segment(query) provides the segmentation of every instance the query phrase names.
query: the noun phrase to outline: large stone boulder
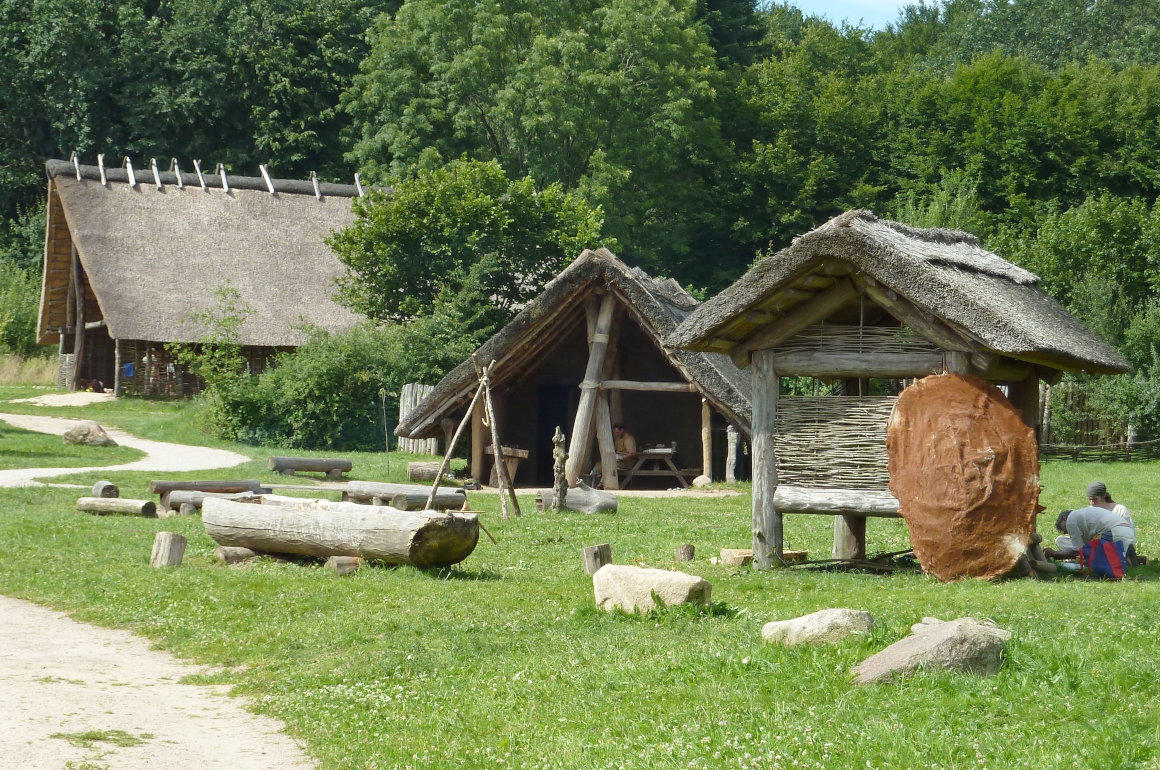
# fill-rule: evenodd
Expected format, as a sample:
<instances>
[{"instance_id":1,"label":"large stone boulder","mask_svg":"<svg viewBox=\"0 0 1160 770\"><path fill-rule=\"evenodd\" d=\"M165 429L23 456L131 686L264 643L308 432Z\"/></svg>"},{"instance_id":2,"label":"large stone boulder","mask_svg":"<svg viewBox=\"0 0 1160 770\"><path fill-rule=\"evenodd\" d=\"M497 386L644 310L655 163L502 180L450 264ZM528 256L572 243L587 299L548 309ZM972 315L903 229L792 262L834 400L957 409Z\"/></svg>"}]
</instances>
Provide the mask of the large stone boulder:
<instances>
[{"instance_id":1,"label":"large stone boulder","mask_svg":"<svg viewBox=\"0 0 1160 770\"><path fill-rule=\"evenodd\" d=\"M593 585L596 605L609 612L617 608L630 613L651 611L660 607L691 603L707 605L711 597L711 584L702 578L682 572L632 566L606 564L593 575Z\"/></svg>"},{"instance_id":2,"label":"large stone boulder","mask_svg":"<svg viewBox=\"0 0 1160 770\"><path fill-rule=\"evenodd\" d=\"M887 681L897 676L907 676L920 669L962 671L991 676L998 671L1006 641L1010 639L1011 633L990 622L967 617L947 622L928 617L912 627L912 634L891 645L865 660L853 669L856 684L869 684Z\"/></svg>"},{"instance_id":3,"label":"large stone boulder","mask_svg":"<svg viewBox=\"0 0 1160 770\"><path fill-rule=\"evenodd\" d=\"M85 421L67 430L63 435L64 444L96 446L116 446L117 444L96 421Z\"/></svg>"},{"instance_id":4,"label":"large stone boulder","mask_svg":"<svg viewBox=\"0 0 1160 770\"><path fill-rule=\"evenodd\" d=\"M840 642L853 635L865 636L869 634L874 624L873 616L868 612L845 608L835 608L822 610L793 619L766 623L762 629L762 636L765 642L791 646L802 644L832 644Z\"/></svg>"}]
</instances>

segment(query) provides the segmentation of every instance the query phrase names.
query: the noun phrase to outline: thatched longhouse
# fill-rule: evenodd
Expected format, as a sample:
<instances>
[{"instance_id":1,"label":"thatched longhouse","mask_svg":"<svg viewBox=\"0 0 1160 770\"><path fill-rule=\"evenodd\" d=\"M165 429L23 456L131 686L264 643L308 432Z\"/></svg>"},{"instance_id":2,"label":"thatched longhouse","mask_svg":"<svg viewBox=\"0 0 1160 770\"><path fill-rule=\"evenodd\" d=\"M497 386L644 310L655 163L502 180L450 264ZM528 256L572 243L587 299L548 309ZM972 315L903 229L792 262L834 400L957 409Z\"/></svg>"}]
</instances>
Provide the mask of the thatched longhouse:
<instances>
[{"instance_id":1,"label":"thatched longhouse","mask_svg":"<svg viewBox=\"0 0 1160 770\"><path fill-rule=\"evenodd\" d=\"M1115 373L1128 371L1129 363L1043 291L1037 276L984 249L977 238L961 231L917 228L880 219L867 210L852 210L797 238L789 247L759 261L744 277L692 312L666 341L672 346L727 355L752 371L755 562L766 567L781 554L781 515L786 512L841 514L835 532L835 556L856 556L865 552L865 516L897 515L897 502L887 490L885 434L894 401L904 381L943 371L975 375L1000 384L1032 428L1041 420L1041 382L1055 383L1063 372ZM812 380L825 386L803 395L802 382ZM782 388L789 376L796 388Z\"/></svg>"},{"instance_id":2,"label":"thatched longhouse","mask_svg":"<svg viewBox=\"0 0 1160 770\"><path fill-rule=\"evenodd\" d=\"M357 323L357 315L334 302L335 281L344 268L323 239L352 222L351 198L358 194L355 186L288 180L208 174L153 173L150 168L137 169L131 182L128 168L107 169L51 159L47 164L48 194L44 273L38 331L40 344L60 344L63 380L81 388L95 379L122 392L177 395L190 392L197 384L174 364L165 344L198 342L210 331L193 318L220 312L219 290L227 286L236 291L249 311L239 332L252 368L259 369L274 352L302 344L310 327L338 331Z\"/></svg>"},{"instance_id":3,"label":"thatched longhouse","mask_svg":"<svg viewBox=\"0 0 1160 770\"><path fill-rule=\"evenodd\" d=\"M703 471L720 477L724 469L727 425L747 433L749 420L748 380L726 355L678 350L662 342L698 304L676 281L650 278L643 270L630 268L606 249L584 252L514 319L476 351L475 359L482 364L497 361L491 378L503 443L529 455L521 464L515 484L548 486L552 480L552 436L557 425L569 436L576 469L587 470L598 455L599 433L607 440L612 423L623 422L641 445L676 445L675 464L693 476ZM478 384L472 360L467 360L450 372L397 428L397 435L407 438L443 437L462 417ZM490 435L479 412L472 426L471 476L487 482ZM598 381L585 381L594 347L599 350ZM616 487L619 483L614 471L603 478L606 487ZM607 329L599 332L602 305ZM586 401L592 411L584 418ZM605 467L616 467L614 458Z\"/></svg>"}]
</instances>

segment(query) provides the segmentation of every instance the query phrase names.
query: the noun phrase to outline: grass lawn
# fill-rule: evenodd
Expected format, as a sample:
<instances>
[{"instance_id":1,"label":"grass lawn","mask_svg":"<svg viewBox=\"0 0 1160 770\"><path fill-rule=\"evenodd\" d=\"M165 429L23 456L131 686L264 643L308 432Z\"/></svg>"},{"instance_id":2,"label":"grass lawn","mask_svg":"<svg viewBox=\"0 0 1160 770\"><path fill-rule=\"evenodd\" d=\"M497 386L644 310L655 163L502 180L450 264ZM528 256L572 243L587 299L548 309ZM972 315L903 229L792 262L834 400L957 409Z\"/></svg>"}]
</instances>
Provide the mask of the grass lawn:
<instances>
[{"instance_id":1,"label":"grass lawn","mask_svg":"<svg viewBox=\"0 0 1160 770\"><path fill-rule=\"evenodd\" d=\"M66 468L86 466L114 465L131 462L145 455L142 451L127 447L97 447L65 444L60 436L27 431L13 427L5 423L0 423L0 470L36 467L55 467Z\"/></svg>"},{"instance_id":2,"label":"grass lawn","mask_svg":"<svg viewBox=\"0 0 1160 770\"><path fill-rule=\"evenodd\" d=\"M1119 585L1074 580L941 584L917 574L874 576L724 568L707 562L719 548L749 545L749 495L699 500L623 498L617 515L538 514L525 498L526 516L503 523L495 496L470 494L499 545L482 538L475 553L455 569L430 574L407 568L366 568L344 579L317 568L270 562L239 570L211 563L212 544L195 517L162 520L81 516L72 512L75 490L49 489L0 490L0 591L69 611L81 619L132 629L180 655L223 667L211 680L234 685L264 712L283 720L325 767L543 766L548 767L1036 766L1134 767L1160 765L1160 717L1156 703L1160 614L1155 568L1143 568ZM925 674L900 684L861 688L849 685L849 667L900 637L922 616L952 617L985 616L1014 631L1005 665L994 678ZM677 608L643 617L605 615L593 609L591 581L581 570L580 547L610 541L615 561L673 568L673 549L682 542L696 543L698 560L680 567L712 581L715 606L703 613ZM1158 555L1153 534L1160 525L1160 463L1093 465L1050 463L1043 469L1044 535L1059 508L1077 506L1086 482L1101 477L1136 516L1143 554ZM827 607L855 607L873 612L879 624L870 640L824 649L782 649L761 644L761 624ZM127 401L102 406L100 420L156 438L197 440L185 405ZM830 518L787 517L787 545L826 555L832 534ZM157 572L146 565L154 532L179 530L191 539L184 566ZM870 521L870 550L894 550L907 543L902 521ZM109 474L126 495L144 494L149 474ZM273 478L258 463L199 476ZM356 476L367 477L383 456L354 453ZM399 474L404 458L392 456L392 476ZM257 458L270 450L239 448Z\"/></svg>"}]
</instances>

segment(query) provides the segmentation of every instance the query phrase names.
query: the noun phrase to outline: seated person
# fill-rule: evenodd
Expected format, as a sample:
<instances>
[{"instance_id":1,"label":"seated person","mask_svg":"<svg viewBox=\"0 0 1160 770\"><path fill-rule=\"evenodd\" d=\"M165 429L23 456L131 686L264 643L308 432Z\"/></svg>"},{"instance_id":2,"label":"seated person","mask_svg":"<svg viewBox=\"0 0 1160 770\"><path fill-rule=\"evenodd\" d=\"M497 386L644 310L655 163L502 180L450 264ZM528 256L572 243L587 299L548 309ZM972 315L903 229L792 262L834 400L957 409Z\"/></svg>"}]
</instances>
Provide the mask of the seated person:
<instances>
[{"instance_id":1,"label":"seated person","mask_svg":"<svg viewBox=\"0 0 1160 770\"><path fill-rule=\"evenodd\" d=\"M1082 547L1092 541L1108 537L1114 542L1121 542L1126 555L1135 542L1135 531L1126 519L1102 507L1091 506L1061 513L1056 522L1057 530L1066 533L1066 537L1058 538L1056 542L1059 549L1044 549L1045 555L1049 558L1065 559L1078 557Z\"/></svg>"},{"instance_id":2,"label":"seated person","mask_svg":"<svg viewBox=\"0 0 1160 770\"><path fill-rule=\"evenodd\" d=\"M1088 485L1086 492L1090 507L1104 510L1121 518L1131 528L1131 542L1125 542L1125 554L1129 565L1134 566L1147 562L1137 556L1135 543L1136 537L1136 529L1131 515L1126 506L1115 502L1111 497L1105 483L1096 481ZM1053 553L1063 553L1078 554L1080 548L1094 537L1081 541L1076 541L1070 532L1056 539L1057 550ZM1064 531L1057 520L1057 530ZM1059 519L1063 520L1063 513ZM1095 514L1096 519L1101 518Z\"/></svg>"},{"instance_id":3,"label":"seated person","mask_svg":"<svg viewBox=\"0 0 1160 770\"><path fill-rule=\"evenodd\" d=\"M638 456L638 450L635 437L627 431L623 423L616 423L612 427L618 469L629 470L634 466ZM598 459L592 467L588 476L588 483L592 486L598 486L602 473L601 464Z\"/></svg>"},{"instance_id":4,"label":"seated person","mask_svg":"<svg viewBox=\"0 0 1160 770\"><path fill-rule=\"evenodd\" d=\"M631 469L637 459L638 451L635 437L627 431L624 423L616 423L612 428L618 467L627 469Z\"/></svg>"}]
</instances>

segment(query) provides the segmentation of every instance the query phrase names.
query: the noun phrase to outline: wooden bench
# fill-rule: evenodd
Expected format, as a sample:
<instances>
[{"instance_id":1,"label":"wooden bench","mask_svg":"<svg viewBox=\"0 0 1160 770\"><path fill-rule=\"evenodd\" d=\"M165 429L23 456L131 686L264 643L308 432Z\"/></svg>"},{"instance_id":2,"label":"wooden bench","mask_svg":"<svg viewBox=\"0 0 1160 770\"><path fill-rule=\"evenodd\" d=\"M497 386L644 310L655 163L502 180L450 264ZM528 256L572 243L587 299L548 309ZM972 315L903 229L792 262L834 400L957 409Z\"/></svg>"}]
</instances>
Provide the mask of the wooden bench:
<instances>
[{"instance_id":1,"label":"wooden bench","mask_svg":"<svg viewBox=\"0 0 1160 770\"><path fill-rule=\"evenodd\" d=\"M508 446L501 446L501 452L509 478L514 484L520 462L528 457L530 453L526 450ZM498 472L493 459L493 463L488 482L489 486L499 487ZM494 457L494 447L489 445L484 450L485 454Z\"/></svg>"},{"instance_id":2,"label":"wooden bench","mask_svg":"<svg viewBox=\"0 0 1160 770\"><path fill-rule=\"evenodd\" d=\"M294 475L299 471L324 473L329 480L341 480L343 474L351 471L353 464L351 460L339 458L271 457L268 461L268 469L284 475Z\"/></svg>"},{"instance_id":3,"label":"wooden bench","mask_svg":"<svg viewBox=\"0 0 1160 770\"><path fill-rule=\"evenodd\" d=\"M866 554L866 518L871 517L899 518L899 501L887 490L831 489L778 485L774 490L773 504L778 516L788 513L826 515L835 516L833 558L850 559L864 558ZM777 543L777 550L780 558L781 543Z\"/></svg>"}]
</instances>

